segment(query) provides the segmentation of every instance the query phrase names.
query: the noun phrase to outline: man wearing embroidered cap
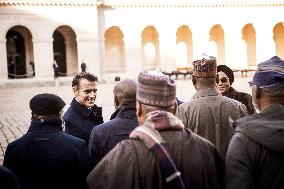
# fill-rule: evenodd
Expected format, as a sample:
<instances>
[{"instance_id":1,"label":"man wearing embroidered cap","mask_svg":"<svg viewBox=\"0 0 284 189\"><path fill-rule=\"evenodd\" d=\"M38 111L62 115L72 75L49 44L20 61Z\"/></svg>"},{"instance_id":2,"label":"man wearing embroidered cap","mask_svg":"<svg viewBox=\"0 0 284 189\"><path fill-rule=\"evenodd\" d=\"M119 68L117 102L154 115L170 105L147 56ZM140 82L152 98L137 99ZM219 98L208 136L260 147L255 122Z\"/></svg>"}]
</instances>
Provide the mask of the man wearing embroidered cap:
<instances>
[{"instance_id":1,"label":"man wearing embroidered cap","mask_svg":"<svg viewBox=\"0 0 284 189\"><path fill-rule=\"evenodd\" d=\"M139 125L130 135L130 139L120 143L104 157L88 176L87 179L90 189L96 188L117 189L136 189L187 188L197 189L198 188L221 188L223 184L223 162L217 151L211 143L193 133L188 129L184 128L182 122L173 115L176 109L176 87L175 82L159 72L149 71L139 73L138 81L136 103L137 114Z\"/></svg>"},{"instance_id":2,"label":"man wearing embroidered cap","mask_svg":"<svg viewBox=\"0 0 284 189\"><path fill-rule=\"evenodd\" d=\"M254 103L260 112L260 113L243 118L235 122L236 132L232 138L229 147L226 160L226 188L232 189L253 188L265 189L263 188L278 189L283 188L284 184L284 61L275 56L270 59L259 64L252 81L250 83L252 90L252 95Z\"/></svg>"},{"instance_id":3,"label":"man wearing embroidered cap","mask_svg":"<svg viewBox=\"0 0 284 189\"><path fill-rule=\"evenodd\" d=\"M194 132L199 135L207 139L213 143L217 148L224 159L231 138L233 134L233 129L230 122L237 119L247 115L246 107L241 103L237 101L221 95L218 91L216 87L216 83L217 65L216 58L211 56L203 55L202 58L193 62L193 76L192 81L194 86L197 91L188 102L184 103L178 107L176 115L178 117L182 120L185 126L189 128Z\"/></svg>"}]
</instances>

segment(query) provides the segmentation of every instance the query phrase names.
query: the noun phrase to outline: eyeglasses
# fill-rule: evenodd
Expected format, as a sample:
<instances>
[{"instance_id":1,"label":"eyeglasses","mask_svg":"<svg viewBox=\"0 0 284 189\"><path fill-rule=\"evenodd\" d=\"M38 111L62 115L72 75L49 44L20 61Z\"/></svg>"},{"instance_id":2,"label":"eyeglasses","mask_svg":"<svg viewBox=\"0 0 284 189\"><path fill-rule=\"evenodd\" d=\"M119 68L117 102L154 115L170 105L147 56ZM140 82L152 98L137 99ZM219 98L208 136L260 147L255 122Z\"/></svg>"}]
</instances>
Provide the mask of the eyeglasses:
<instances>
[{"instance_id":1,"label":"eyeglasses","mask_svg":"<svg viewBox=\"0 0 284 189\"><path fill-rule=\"evenodd\" d=\"M230 78L223 77L221 78L217 81L217 84L221 83L219 82L223 83L227 83L229 79Z\"/></svg>"}]
</instances>

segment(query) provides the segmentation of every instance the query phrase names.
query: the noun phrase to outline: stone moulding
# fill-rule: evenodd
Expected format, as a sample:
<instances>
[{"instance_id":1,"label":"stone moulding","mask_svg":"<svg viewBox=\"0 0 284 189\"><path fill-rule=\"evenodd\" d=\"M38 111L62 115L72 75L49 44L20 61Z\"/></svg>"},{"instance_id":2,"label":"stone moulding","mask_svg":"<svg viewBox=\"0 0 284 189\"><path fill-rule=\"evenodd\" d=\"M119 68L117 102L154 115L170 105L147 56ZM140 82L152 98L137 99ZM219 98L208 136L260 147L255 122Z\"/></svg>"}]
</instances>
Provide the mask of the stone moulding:
<instances>
[{"instance_id":1,"label":"stone moulding","mask_svg":"<svg viewBox=\"0 0 284 189\"><path fill-rule=\"evenodd\" d=\"M0 7L7 6L40 6L71 7L73 6L106 8L217 8L240 7L280 7L284 6L284 2L275 2L271 1L263 2L240 2L236 3L232 2L224 3L214 2L202 3L190 2L176 3L172 1L167 2L163 3L153 3L147 2L143 3L139 2L135 3L136 2L126 3L121 2L111 3L96 2L90 1L67 1L69 0L63 1L53 1L39 0L37 1L31 0L11 1L5 0L0 1Z\"/></svg>"}]
</instances>

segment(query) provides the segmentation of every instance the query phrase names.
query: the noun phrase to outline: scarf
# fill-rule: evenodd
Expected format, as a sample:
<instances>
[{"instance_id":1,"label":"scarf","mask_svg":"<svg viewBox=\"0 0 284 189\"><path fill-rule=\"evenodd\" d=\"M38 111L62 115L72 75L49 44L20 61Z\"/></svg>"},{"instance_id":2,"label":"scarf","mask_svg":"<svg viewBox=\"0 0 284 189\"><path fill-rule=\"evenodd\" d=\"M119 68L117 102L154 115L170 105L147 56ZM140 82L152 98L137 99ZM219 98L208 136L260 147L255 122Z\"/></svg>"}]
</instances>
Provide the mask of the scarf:
<instances>
[{"instance_id":1,"label":"scarf","mask_svg":"<svg viewBox=\"0 0 284 189\"><path fill-rule=\"evenodd\" d=\"M158 110L149 113L145 116L147 117L143 125L136 128L130 135L130 139L137 139L143 141L146 146L156 157L159 163L160 168L163 180L166 183L165 188L179 188L184 189L185 187L181 177L181 173L177 169L173 158L170 153L164 140L160 135L158 131L169 130L183 130L184 126L182 122L171 113L163 111Z\"/></svg>"}]
</instances>

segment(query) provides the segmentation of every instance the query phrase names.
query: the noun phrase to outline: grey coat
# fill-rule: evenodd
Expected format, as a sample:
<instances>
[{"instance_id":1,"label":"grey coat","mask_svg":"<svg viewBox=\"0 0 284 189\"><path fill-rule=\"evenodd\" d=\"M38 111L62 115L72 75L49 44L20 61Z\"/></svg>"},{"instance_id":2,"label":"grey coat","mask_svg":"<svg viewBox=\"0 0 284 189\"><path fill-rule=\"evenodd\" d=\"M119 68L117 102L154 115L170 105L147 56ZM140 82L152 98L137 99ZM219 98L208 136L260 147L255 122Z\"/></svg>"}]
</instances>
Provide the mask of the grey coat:
<instances>
[{"instance_id":1,"label":"grey coat","mask_svg":"<svg viewBox=\"0 0 284 189\"><path fill-rule=\"evenodd\" d=\"M195 133L207 139L213 143L224 159L231 138L233 134L232 121L238 119L247 115L246 107L241 103L237 101L221 95L215 88L212 88L199 91L197 91L189 102L186 102L180 105L177 110L176 116L180 118L185 126L190 129Z\"/></svg>"},{"instance_id":2,"label":"grey coat","mask_svg":"<svg viewBox=\"0 0 284 189\"><path fill-rule=\"evenodd\" d=\"M264 189L268 188L271 189L282 189L284 186L284 105L275 105L266 109L262 112L258 114L246 117L237 121L235 124L237 126L236 131L230 143L228 150L226 161L226 188L231 189L245 189L249 188Z\"/></svg>"}]
</instances>

